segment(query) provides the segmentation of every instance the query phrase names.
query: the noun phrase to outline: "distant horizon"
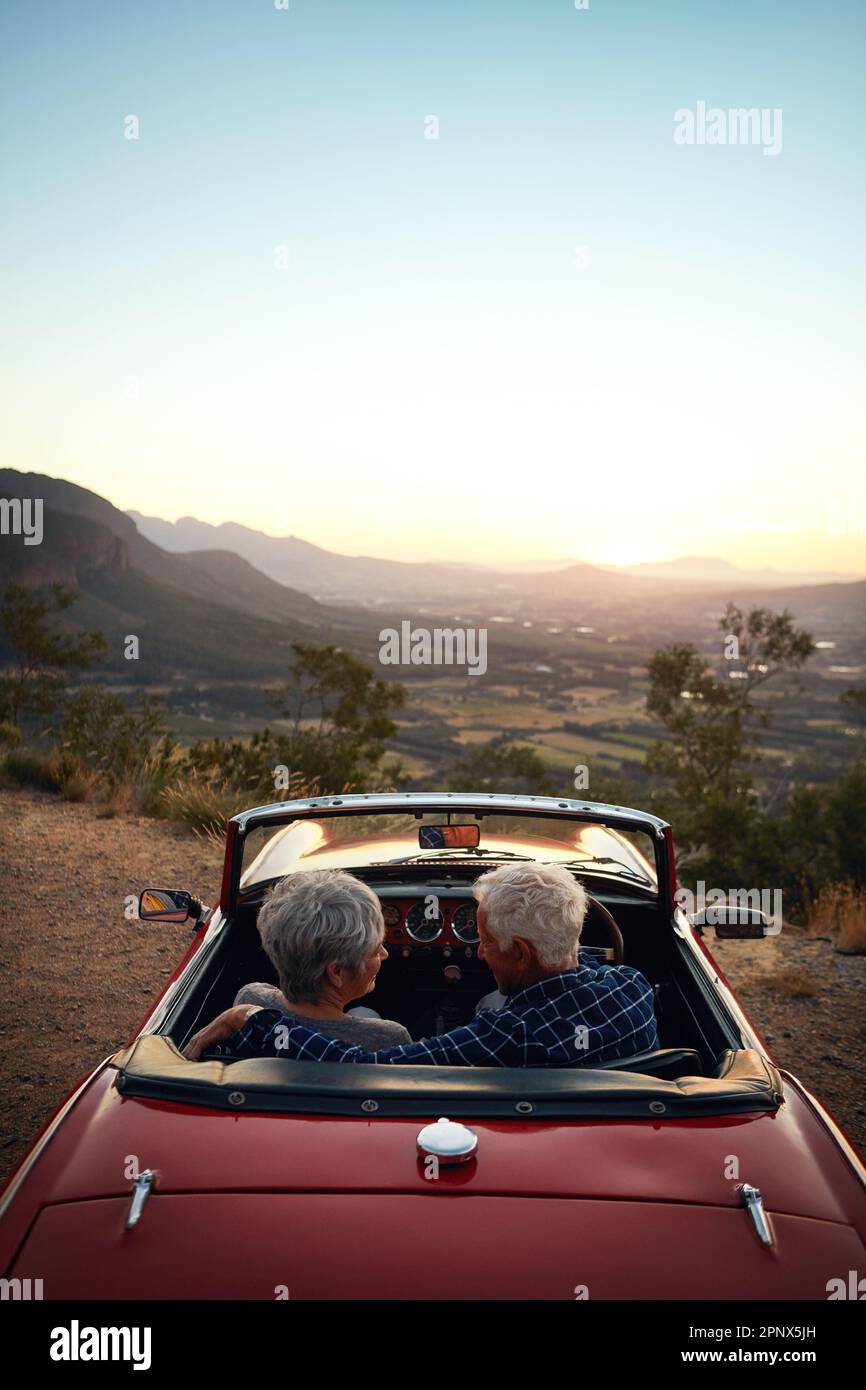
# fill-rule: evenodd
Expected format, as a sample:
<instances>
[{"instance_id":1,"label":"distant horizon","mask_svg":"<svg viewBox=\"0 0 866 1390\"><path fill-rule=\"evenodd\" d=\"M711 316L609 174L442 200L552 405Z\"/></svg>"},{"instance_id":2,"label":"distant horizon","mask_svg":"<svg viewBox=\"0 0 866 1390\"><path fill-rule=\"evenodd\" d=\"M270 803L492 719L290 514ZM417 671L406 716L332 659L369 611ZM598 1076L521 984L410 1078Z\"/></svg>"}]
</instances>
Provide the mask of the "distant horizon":
<instances>
[{"instance_id":1,"label":"distant horizon","mask_svg":"<svg viewBox=\"0 0 866 1390\"><path fill-rule=\"evenodd\" d=\"M697 567L714 564L730 568L739 573L759 575L763 573L793 578L812 576L845 582L866 579L866 564L845 569L833 564L812 567L805 565L793 568L758 558L748 563L733 558L718 548L681 550L619 562L577 554L552 556L522 555L518 558L502 555L481 559L474 557L453 557L435 553L424 554L382 553L362 543L352 548L342 548L326 539L301 534L298 530L270 531L238 516L212 521L188 511L171 517L137 506L123 506L110 495L67 476L31 469L16 469L6 464L9 471L47 477L92 492L125 515L174 527L186 522L216 530L224 526L238 526L272 541L292 540L347 557L393 560L410 563L480 566L485 569L519 572L557 571L576 564L617 571L643 567L650 568L692 564Z\"/></svg>"},{"instance_id":2,"label":"distant horizon","mask_svg":"<svg viewBox=\"0 0 866 1390\"><path fill-rule=\"evenodd\" d=\"M715 563L738 571L775 573L781 575L816 575L833 574L853 580L866 578L866 569L855 571L805 567L794 569L758 564L748 567L736 564L718 551L702 553L678 553L665 558L650 560L639 560L626 564L589 560L579 555L529 558L515 561L505 556L482 561L469 560L462 563L480 564L489 569L517 566L529 570L548 567L563 568L573 565L591 564L599 568L626 569L638 566L657 566L693 563L697 565ZM378 555L366 548L346 552L324 544L319 540L293 532L274 533L233 518L218 522L208 522L193 514L184 514L172 519L134 507L120 508L125 514L176 526L185 521L217 529L223 526L239 526L271 540L295 540L343 555L381 559L401 559L405 562L461 564L459 560L442 561L442 557L434 554L405 557Z\"/></svg>"}]
</instances>

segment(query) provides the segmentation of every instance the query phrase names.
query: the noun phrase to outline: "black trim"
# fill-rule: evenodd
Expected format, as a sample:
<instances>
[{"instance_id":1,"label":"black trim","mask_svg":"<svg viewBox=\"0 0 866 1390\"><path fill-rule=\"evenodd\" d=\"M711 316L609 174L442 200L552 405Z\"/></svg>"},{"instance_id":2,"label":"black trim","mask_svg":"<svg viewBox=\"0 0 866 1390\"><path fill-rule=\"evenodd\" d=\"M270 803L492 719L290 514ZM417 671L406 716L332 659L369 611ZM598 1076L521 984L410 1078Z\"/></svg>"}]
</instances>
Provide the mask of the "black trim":
<instances>
[{"instance_id":1,"label":"black trim","mask_svg":"<svg viewBox=\"0 0 866 1390\"><path fill-rule=\"evenodd\" d=\"M747 1049L722 1055L716 1077L688 1076L669 1081L635 1072L582 1068L469 1068L320 1063L264 1058L227 1063L220 1061L188 1062L168 1038L147 1034L110 1060L118 1068L117 1089L126 1097L182 1103L235 1112L331 1114L362 1117L437 1116L441 1114L509 1118L639 1118L652 1120L775 1111L783 1101L781 1075L761 1054Z\"/></svg>"}]
</instances>

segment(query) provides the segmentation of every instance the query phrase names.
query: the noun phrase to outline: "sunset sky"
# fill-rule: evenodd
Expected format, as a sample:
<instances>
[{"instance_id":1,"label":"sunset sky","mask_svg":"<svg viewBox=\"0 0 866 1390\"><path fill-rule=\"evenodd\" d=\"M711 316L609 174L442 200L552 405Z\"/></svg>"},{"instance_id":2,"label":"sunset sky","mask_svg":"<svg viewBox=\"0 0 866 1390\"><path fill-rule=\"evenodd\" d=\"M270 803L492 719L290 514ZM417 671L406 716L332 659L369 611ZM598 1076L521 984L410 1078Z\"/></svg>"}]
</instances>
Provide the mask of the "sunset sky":
<instances>
[{"instance_id":1,"label":"sunset sky","mask_svg":"<svg viewBox=\"0 0 866 1390\"><path fill-rule=\"evenodd\" d=\"M583 13L569 0L291 0L287 12L268 0L5 1L0 22L3 273L0 300L1 429L5 464L67 478L144 514L237 522L337 549L403 558L496 561L565 556L615 564L699 553L786 569L866 572L864 377L864 4L802 0L593 0ZM781 109L784 147L676 145L674 111L707 106ZM127 117L139 118L139 139L124 138Z\"/></svg>"}]
</instances>

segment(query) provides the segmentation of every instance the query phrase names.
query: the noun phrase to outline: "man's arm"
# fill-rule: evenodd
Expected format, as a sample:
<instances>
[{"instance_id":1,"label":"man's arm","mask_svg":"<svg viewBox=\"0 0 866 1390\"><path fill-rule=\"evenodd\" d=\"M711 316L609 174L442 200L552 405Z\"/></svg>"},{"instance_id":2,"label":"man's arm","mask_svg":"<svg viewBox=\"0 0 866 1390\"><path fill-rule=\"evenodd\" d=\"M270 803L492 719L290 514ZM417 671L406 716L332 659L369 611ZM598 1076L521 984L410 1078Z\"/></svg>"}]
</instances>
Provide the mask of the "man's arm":
<instances>
[{"instance_id":1,"label":"man's arm","mask_svg":"<svg viewBox=\"0 0 866 1390\"><path fill-rule=\"evenodd\" d=\"M523 1066L529 1063L526 1029L519 1018L507 1010L484 1011L470 1024L455 1029L448 1033L421 1041L373 1051L336 1039L329 1038L311 1028L295 1024L277 1009L260 1009L228 1041L227 1046L235 1058L269 1056L331 1062L458 1066Z\"/></svg>"},{"instance_id":2,"label":"man's arm","mask_svg":"<svg viewBox=\"0 0 866 1390\"><path fill-rule=\"evenodd\" d=\"M251 1015L260 1010L262 1006L250 1004L239 1004L223 1012L204 1028L198 1031L190 1040L183 1053L188 1060L197 1060L213 1045L229 1038L248 1021Z\"/></svg>"}]
</instances>

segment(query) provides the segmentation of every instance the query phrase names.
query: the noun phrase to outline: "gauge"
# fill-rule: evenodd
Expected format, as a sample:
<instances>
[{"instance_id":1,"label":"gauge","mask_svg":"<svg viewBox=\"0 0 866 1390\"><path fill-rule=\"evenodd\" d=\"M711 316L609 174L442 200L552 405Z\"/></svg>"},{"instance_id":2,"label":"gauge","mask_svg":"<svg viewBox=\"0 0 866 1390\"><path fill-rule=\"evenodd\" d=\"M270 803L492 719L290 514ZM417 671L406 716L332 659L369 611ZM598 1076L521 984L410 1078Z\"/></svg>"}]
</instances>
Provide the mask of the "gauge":
<instances>
[{"instance_id":1,"label":"gauge","mask_svg":"<svg viewBox=\"0 0 866 1390\"><path fill-rule=\"evenodd\" d=\"M406 926L410 936L418 942L431 942L437 939L443 930L443 916L433 908L432 903L428 906L424 901L418 901L411 908L406 919Z\"/></svg>"},{"instance_id":2,"label":"gauge","mask_svg":"<svg viewBox=\"0 0 866 1390\"><path fill-rule=\"evenodd\" d=\"M465 944L476 944L479 939L476 917L476 908L474 903L463 903L456 910L452 919L452 929L456 937Z\"/></svg>"},{"instance_id":3,"label":"gauge","mask_svg":"<svg viewBox=\"0 0 866 1390\"><path fill-rule=\"evenodd\" d=\"M398 906L391 904L382 904L383 919L386 927L391 928L398 926L401 920L401 913Z\"/></svg>"}]
</instances>

